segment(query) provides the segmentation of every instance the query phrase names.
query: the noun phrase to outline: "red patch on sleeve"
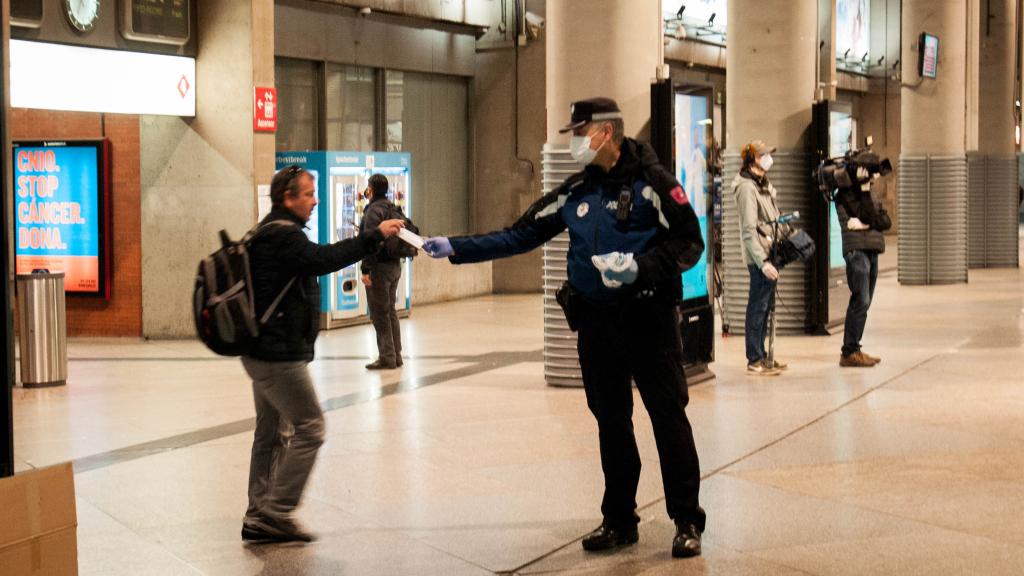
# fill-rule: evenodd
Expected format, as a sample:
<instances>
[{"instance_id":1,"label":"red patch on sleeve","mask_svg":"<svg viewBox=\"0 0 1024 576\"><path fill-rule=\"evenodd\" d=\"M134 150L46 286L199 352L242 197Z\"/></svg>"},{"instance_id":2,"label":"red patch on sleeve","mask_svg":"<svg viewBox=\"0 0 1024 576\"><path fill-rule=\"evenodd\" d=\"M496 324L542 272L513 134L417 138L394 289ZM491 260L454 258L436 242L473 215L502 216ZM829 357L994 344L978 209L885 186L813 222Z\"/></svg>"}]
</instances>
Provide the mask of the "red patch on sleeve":
<instances>
[{"instance_id":1,"label":"red patch on sleeve","mask_svg":"<svg viewBox=\"0 0 1024 576\"><path fill-rule=\"evenodd\" d=\"M687 196L685 192L681 186L677 186L671 190L670 194L677 204L682 205L688 205L689 203Z\"/></svg>"}]
</instances>

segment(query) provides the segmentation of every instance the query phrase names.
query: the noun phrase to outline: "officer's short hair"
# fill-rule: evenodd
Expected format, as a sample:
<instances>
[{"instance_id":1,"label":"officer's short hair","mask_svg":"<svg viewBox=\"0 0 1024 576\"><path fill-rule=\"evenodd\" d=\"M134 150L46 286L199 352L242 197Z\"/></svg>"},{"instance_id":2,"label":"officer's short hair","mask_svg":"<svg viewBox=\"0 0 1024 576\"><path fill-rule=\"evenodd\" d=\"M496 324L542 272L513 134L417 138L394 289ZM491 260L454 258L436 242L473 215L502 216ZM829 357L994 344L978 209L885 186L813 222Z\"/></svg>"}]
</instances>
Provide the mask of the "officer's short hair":
<instances>
[{"instance_id":1,"label":"officer's short hair","mask_svg":"<svg viewBox=\"0 0 1024 576\"><path fill-rule=\"evenodd\" d=\"M608 124L612 127L612 140L616 146L621 146L624 139L624 123L622 119L611 119L607 120L602 120L591 123L599 125Z\"/></svg>"},{"instance_id":2,"label":"officer's short hair","mask_svg":"<svg viewBox=\"0 0 1024 576\"><path fill-rule=\"evenodd\" d=\"M373 198L385 197L389 189L389 184L387 178L382 174L377 173L370 176L368 180L368 184L372 191Z\"/></svg>"},{"instance_id":3,"label":"officer's short hair","mask_svg":"<svg viewBox=\"0 0 1024 576\"><path fill-rule=\"evenodd\" d=\"M296 195L298 191L298 185L301 175L309 173L299 165L292 165L277 172L272 179L270 194L272 206L281 206L286 193L292 196Z\"/></svg>"},{"instance_id":4,"label":"officer's short hair","mask_svg":"<svg viewBox=\"0 0 1024 576\"><path fill-rule=\"evenodd\" d=\"M624 121L620 118L608 120L612 127L612 138L616 146L621 146L624 140Z\"/></svg>"}]
</instances>

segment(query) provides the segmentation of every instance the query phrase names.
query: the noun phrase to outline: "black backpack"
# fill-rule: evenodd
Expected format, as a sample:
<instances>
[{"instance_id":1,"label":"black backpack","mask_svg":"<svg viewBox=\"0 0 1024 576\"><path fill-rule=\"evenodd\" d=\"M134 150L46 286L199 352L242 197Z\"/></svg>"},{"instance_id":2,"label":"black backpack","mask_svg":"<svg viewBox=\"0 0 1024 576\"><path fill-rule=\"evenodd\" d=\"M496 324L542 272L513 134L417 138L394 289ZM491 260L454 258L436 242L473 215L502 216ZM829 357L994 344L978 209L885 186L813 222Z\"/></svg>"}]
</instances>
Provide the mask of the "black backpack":
<instances>
[{"instance_id":1,"label":"black backpack","mask_svg":"<svg viewBox=\"0 0 1024 576\"><path fill-rule=\"evenodd\" d=\"M383 250L387 256L394 259L409 258L415 257L418 253L418 249L403 240L397 236L393 236L384 240ZM404 213L397 205L392 205L393 209L390 218L395 219L403 219L406 229L415 234L419 234L419 229Z\"/></svg>"},{"instance_id":2,"label":"black backpack","mask_svg":"<svg viewBox=\"0 0 1024 576\"><path fill-rule=\"evenodd\" d=\"M274 226L295 226L293 222L275 219L251 230L239 241L232 241L225 230L220 230L221 247L199 263L193 294L193 307L195 326L199 337L207 347L217 354L225 356L241 356L249 352L259 335L259 328L267 321L295 280L291 279L260 319L256 318L254 293L248 248L252 240L262 231Z\"/></svg>"}]
</instances>

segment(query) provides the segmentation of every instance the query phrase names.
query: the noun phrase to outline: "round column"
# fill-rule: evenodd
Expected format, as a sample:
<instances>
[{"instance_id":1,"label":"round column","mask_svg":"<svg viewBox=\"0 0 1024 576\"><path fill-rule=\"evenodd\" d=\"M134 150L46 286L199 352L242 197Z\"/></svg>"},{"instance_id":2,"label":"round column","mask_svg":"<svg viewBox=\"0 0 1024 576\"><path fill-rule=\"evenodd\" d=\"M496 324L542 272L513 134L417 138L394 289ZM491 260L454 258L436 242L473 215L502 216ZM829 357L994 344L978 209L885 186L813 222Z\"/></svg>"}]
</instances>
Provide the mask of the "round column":
<instances>
[{"instance_id":1,"label":"round column","mask_svg":"<svg viewBox=\"0 0 1024 576\"><path fill-rule=\"evenodd\" d=\"M1017 1L1013 0L991 0L980 7L982 11L979 34L979 86L974 88L978 94L978 152L968 156L968 236L970 268L1001 267L1017 267L1019 250L1017 195L1018 167L1015 138L1016 121L1014 117Z\"/></svg>"},{"instance_id":2,"label":"round column","mask_svg":"<svg viewBox=\"0 0 1024 576\"><path fill-rule=\"evenodd\" d=\"M649 122L651 82L663 62L662 24L659 0L558 0L546 4L546 82L547 138L543 153L543 190L547 192L557 187L565 178L581 169L568 154L569 135L557 133L569 120L571 102L604 95L617 101L623 113L626 135L641 133ZM566 254L569 236L564 233L544 246L544 337L545 379L550 386L583 386L576 349L576 334L570 331L553 296L566 278Z\"/></svg>"},{"instance_id":3,"label":"round column","mask_svg":"<svg viewBox=\"0 0 1024 576\"><path fill-rule=\"evenodd\" d=\"M778 191L778 205L783 212L798 210L803 214L810 214L812 189L809 176L813 161L809 143L815 85L817 56L818 4L816 0L769 0L758 2L729 0L726 107L728 118L723 189L724 320L733 334L743 330L749 285L749 276L742 251L737 210L731 192L731 181L741 168L740 151L745 143L758 138L778 148L769 177ZM786 268L779 281L780 303L776 310L779 332L802 333L807 325L808 271L802 262Z\"/></svg>"},{"instance_id":4,"label":"round column","mask_svg":"<svg viewBox=\"0 0 1024 576\"><path fill-rule=\"evenodd\" d=\"M901 155L899 161L899 281L904 284L941 284L967 282L967 194L966 121L967 89L977 90L977 86L965 86L968 51L965 21L968 13L966 0L904 0L902 19ZM922 78L919 73L918 39L922 31L939 37L937 79Z\"/></svg>"},{"instance_id":5,"label":"round column","mask_svg":"<svg viewBox=\"0 0 1024 576\"><path fill-rule=\"evenodd\" d=\"M566 145L570 136L558 134L558 130L568 122L570 105L573 101L600 96L616 99L623 113L626 135L635 135L647 124L650 114L650 84L663 60L662 25L659 0L640 0L625 2L618 0L560 0L547 3L546 63L547 143Z\"/></svg>"}]
</instances>

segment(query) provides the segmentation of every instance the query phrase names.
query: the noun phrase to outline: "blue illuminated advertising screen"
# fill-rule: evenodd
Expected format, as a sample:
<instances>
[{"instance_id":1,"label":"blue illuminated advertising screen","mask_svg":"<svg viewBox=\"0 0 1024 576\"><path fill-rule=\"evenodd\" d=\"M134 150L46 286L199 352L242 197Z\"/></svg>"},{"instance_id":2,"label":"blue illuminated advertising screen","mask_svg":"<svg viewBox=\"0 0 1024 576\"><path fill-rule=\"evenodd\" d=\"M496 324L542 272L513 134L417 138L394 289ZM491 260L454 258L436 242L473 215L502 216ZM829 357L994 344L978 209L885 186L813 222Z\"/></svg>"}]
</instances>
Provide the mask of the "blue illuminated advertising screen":
<instances>
[{"instance_id":1,"label":"blue illuminated advertising screen","mask_svg":"<svg viewBox=\"0 0 1024 576\"><path fill-rule=\"evenodd\" d=\"M708 177L707 173L708 137L712 121L707 97L700 95L693 95L677 93L675 97L674 109L675 123L675 175L683 186L688 199L697 216L702 236L707 244L708 232ZM683 273L683 300L708 296L708 272L707 249L705 249L697 263L690 269Z\"/></svg>"},{"instance_id":2,"label":"blue illuminated advertising screen","mask_svg":"<svg viewBox=\"0 0 1024 576\"><path fill-rule=\"evenodd\" d=\"M109 216L107 210L107 141L81 141L77 142L17 142L13 144L13 165L16 274L27 274L38 269L64 273L66 292L109 296Z\"/></svg>"},{"instance_id":3,"label":"blue illuminated advertising screen","mask_svg":"<svg viewBox=\"0 0 1024 576\"><path fill-rule=\"evenodd\" d=\"M829 156L834 158L844 155L849 152L856 137L855 132L855 122L849 113L833 110L829 112L830 122L830 129ZM829 264L830 268L845 268L845 261L842 248L842 231L835 203L831 201L830 206L829 236Z\"/></svg>"}]
</instances>

